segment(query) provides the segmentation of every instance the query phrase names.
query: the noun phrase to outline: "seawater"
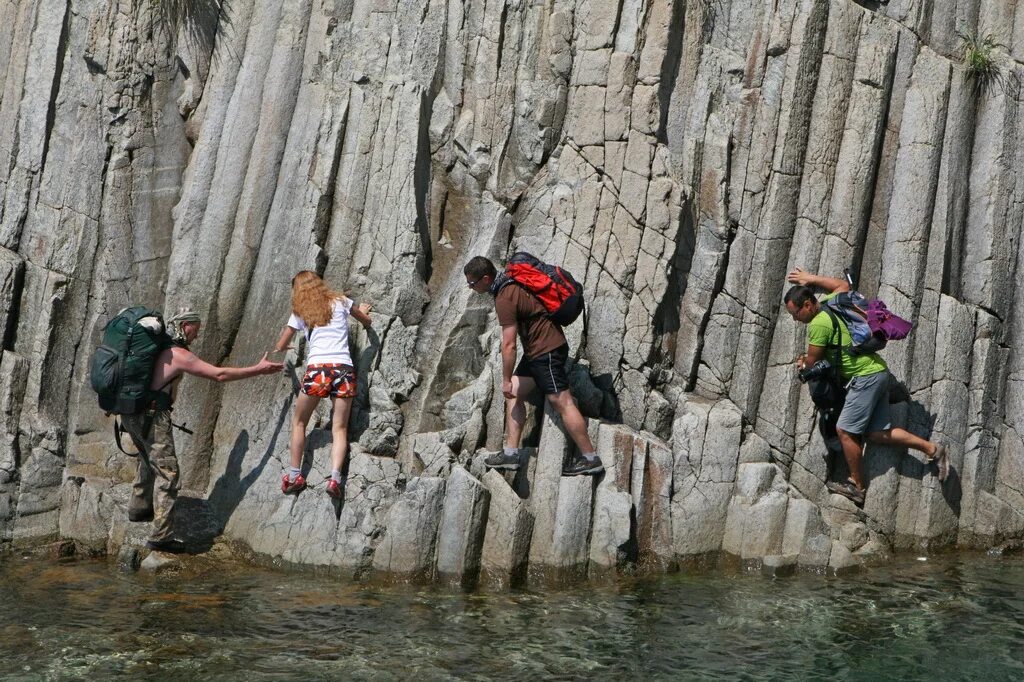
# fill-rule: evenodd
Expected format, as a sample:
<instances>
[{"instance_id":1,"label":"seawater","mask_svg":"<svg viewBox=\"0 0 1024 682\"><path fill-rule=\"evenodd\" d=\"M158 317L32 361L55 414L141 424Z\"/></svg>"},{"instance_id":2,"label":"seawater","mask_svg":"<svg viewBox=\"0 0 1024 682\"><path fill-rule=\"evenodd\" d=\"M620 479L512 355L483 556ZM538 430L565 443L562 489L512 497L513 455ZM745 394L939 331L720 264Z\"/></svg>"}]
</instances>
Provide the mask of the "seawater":
<instances>
[{"instance_id":1,"label":"seawater","mask_svg":"<svg viewBox=\"0 0 1024 682\"><path fill-rule=\"evenodd\" d=\"M804 575L775 579L758 575L684 572L605 585L493 593L404 586L383 588L341 580L235 565L213 566L186 574L123 573L106 560L48 561L11 556L0 559L0 678L21 680L108 679L418 679L667 679L1024 680L1024 557L961 554L926 558L904 557L887 566L839 577Z\"/></svg>"}]
</instances>

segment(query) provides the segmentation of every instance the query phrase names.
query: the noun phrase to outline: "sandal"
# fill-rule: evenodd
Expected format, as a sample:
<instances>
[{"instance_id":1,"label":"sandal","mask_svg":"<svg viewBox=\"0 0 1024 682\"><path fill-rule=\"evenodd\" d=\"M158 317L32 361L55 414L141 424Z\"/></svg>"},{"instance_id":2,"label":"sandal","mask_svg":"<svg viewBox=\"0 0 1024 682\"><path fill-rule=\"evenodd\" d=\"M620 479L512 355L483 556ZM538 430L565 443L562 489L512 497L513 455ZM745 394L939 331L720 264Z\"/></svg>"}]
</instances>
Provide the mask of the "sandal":
<instances>
[{"instance_id":1,"label":"sandal","mask_svg":"<svg viewBox=\"0 0 1024 682\"><path fill-rule=\"evenodd\" d=\"M865 499L865 491L857 488L851 481L843 482L830 482L826 482L826 487L831 492L842 496L852 501L859 507L863 506Z\"/></svg>"}]
</instances>

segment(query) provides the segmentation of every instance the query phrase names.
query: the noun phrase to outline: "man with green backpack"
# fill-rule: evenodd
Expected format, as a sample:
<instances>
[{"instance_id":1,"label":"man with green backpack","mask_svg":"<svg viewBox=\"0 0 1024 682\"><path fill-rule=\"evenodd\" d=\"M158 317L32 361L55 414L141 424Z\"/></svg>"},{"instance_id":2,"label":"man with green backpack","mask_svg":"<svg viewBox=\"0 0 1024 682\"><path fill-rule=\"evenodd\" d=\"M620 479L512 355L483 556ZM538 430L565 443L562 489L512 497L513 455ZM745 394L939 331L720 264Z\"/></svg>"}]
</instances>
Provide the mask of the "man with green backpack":
<instances>
[{"instance_id":1,"label":"man with green backpack","mask_svg":"<svg viewBox=\"0 0 1024 682\"><path fill-rule=\"evenodd\" d=\"M172 552L183 551L184 543L173 537L172 513L179 486L179 470L172 434L171 411L181 377L186 374L221 382L234 381L282 371L284 365L268 360L266 355L256 364L246 367L218 367L204 362L187 348L199 334L201 322L198 314L185 308L167 320L166 328L160 313L143 307L122 309L104 328L103 342L92 357L90 380L99 397L99 405L106 413L120 415L122 425L114 427L119 448L121 431L128 432L138 453L138 467L128 508L129 520L135 522L153 520L153 531L146 545L151 549Z\"/></svg>"}]
</instances>

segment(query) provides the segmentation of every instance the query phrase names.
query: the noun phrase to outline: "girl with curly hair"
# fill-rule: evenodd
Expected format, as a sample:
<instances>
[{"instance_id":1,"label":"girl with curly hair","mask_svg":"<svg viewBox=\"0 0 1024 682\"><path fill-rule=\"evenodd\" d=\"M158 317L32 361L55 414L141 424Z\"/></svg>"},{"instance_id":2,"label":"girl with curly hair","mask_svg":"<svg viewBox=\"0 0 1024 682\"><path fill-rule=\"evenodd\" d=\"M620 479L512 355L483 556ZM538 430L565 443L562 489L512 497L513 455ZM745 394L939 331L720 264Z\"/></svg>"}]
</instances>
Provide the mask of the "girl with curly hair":
<instances>
[{"instance_id":1,"label":"girl with curly hair","mask_svg":"<svg viewBox=\"0 0 1024 682\"><path fill-rule=\"evenodd\" d=\"M332 469L326 492L332 497L339 498L343 495L341 472L348 450L348 425L352 400L356 393L356 375L349 348L349 317L355 318L367 329L372 323L369 314L372 308L369 304L356 304L346 296L330 289L316 273L302 270L292 279L292 313L275 346L274 353L287 350L296 330L305 332L307 343L307 364L293 414L290 444L291 465L282 478L282 492L286 494L299 493L307 486L301 471L301 465L309 419L321 399L329 396L332 401Z\"/></svg>"}]
</instances>

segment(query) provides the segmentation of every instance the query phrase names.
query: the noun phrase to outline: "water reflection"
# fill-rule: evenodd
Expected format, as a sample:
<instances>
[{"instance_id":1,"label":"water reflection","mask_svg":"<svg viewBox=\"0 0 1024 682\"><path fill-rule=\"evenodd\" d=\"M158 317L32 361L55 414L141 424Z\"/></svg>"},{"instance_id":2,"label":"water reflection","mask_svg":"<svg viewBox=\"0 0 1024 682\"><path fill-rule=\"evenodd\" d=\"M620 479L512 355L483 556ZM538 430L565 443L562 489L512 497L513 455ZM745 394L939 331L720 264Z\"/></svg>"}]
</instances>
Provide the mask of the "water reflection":
<instances>
[{"instance_id":1,"label":"water reflection","mask_svg":"<svg viewBox=\"0 0 1024 682\"><path fill-rule=\"evenodd\" d=\"M779 580L744 575L678 574L589 589L489 594L413 588L382 589L333 580L223 565L191 576L122 575L104 561L50 562L6 558L0 566L0 677L24 679L58 679L126 677L153 679L184 675L220 678L275 679L297 676L356 678L441 678L632 677L686 679L877 679L972 678L1017 679L1024 677L1024 558L969 555L917 561L913 558L859 575L836 578L801 576Z\"/></svg>"}]
</instances>

